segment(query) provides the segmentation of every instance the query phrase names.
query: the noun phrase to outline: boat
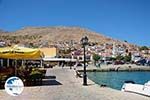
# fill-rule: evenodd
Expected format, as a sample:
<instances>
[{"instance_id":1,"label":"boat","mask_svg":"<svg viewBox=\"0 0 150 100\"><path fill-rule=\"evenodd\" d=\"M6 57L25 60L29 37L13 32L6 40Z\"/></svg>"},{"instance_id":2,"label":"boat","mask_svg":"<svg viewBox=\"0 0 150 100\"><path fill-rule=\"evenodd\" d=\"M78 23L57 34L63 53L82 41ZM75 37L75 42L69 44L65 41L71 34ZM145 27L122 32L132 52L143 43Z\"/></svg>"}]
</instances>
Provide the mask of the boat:
<instances>
[{"instance_id":1,"label":"boat","mask_svg":"<svg viewBox=\"0 0 150 100\"><path fill-rule=\"evenodd\" d=\"M122 87L121 91L134 93L147 96L150 97L150 81L149 81L143 85L141 84L136 84L133 82L127 81L127 83L125 82Z\"/></svg>"}]
</instances>

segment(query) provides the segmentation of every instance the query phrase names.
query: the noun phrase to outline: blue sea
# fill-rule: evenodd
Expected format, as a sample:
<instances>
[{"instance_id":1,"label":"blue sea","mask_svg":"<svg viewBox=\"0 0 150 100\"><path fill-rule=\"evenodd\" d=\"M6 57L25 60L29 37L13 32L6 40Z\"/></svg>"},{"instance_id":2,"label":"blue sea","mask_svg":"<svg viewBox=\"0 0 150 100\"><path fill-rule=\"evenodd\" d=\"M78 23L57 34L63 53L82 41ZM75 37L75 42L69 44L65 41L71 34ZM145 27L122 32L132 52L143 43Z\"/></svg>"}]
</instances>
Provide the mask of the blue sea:
<instances>
[{"instance_id":1,"label":"blue sea","mask_svg":"<svg viewBox=\"0 0 150 100\"><path fill-rule=\"evenodd\" d=\"M134 82L139 84L143 84L149 81L150 79L150 72L88 72L87 74L89 79L95 82L95 83L101 85L99 84L104 84L111 88L121 90L122 84L123 86L124 81L129 80L134 81Z\"/></svg>"}]
</instances>

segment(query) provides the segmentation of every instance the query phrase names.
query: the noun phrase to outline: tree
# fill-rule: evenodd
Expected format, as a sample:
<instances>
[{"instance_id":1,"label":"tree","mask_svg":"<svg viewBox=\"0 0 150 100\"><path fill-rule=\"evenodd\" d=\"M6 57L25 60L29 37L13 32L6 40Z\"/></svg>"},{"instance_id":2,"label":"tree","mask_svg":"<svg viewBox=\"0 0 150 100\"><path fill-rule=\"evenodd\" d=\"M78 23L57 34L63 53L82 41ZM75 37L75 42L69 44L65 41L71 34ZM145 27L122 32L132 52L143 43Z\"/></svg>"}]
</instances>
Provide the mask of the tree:
<instances>
[{"instance_id":1,"label":"tree","mask_svg":"<svg viewBox=\"0 0 150 100\"><path fill-rule=\"evenodd\" d=\"M93 54L94 65L95 64L96 66L97 60L98 62L101 58L101 56L97 54Z\"/></svg>"},{"instance_id":2,"label":"tree","mask_svg":"<svg viewBox=\"0 0 150 100\"><path fill-rule=\"evenodd\" d=\"M115 61L117 59L115 57L111 57L110 59L111 61Z\"/></svg>"},{"instance_id":3,"label":"tree","mask_svg":"<svg viewBox=\"0 0 150 100\"><path fill-rule=\"evenodd\" d=\"M124 61L126 62L130 62L131 61L131 57L132 56L128 55L124 57Z\"/></svg>"},{"instance_id":4,"label":"tree","mask_svg":"<svg viewBox=\"0 0 150 100\"><path fill-rule=\"evenodd\" d=\"M123 41L127 43L129 41L125 40Z\"/></svg>"},{"instance_id":5,"label":"tree","mask_svg":"<svg viewBox=\"0 0 150 100\"><path fill-rule=\"evenodd\" d=\"M143 46L139 48L140 51L144 50L148 50L150 49L146 46Z\"/></svg>"},{"instance_id":6,"label":"tree","mask_svg":"<svg viewBox=\"0 0 150 100\"><path fill-rule=\"evenodd\" d=\"M116 58L116 60L120 60L118 61L122 60L126 62L130 62L131 60L131 52L129 52L129 54L125 56L118 55Z\"/></svg>"},{"instance_id":7,"label":"tree","mask_svg":"<svg viewBox=\"0 0 150 100\"><path fill-rule=\"evenodd\" d=\"M124 60L124 57L120 55L119 54L116 58L116 60Z\"/></svg>"}]
</instances>

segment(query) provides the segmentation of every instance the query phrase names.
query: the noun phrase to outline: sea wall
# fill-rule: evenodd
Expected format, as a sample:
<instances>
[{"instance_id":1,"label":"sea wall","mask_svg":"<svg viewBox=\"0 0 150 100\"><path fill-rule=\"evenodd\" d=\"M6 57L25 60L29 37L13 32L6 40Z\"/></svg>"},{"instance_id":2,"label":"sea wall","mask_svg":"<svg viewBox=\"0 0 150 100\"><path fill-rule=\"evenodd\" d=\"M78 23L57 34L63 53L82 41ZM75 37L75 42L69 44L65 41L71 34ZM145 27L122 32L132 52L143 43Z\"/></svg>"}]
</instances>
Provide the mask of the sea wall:
<instances>
[{"instance_id":1,"label":"sea wall","mask_svg":"<svg viewBox=\"0 0 150 100\"><path fill-rule=\"evenodd\" d=\"M130 65L112 65L106 66L107 65L103 66L102 66L98 68L96 67L91 66L93 67L90 66L89 68L88 66L86 71L89 72L110 72L114 71L117 72L128 71L132 72L133 71L149 71L150 73L150 66L144 66ZM78 72L83 72L83 68L80 68L76 70L80 71Z\"/></svg>"}]
</instances>

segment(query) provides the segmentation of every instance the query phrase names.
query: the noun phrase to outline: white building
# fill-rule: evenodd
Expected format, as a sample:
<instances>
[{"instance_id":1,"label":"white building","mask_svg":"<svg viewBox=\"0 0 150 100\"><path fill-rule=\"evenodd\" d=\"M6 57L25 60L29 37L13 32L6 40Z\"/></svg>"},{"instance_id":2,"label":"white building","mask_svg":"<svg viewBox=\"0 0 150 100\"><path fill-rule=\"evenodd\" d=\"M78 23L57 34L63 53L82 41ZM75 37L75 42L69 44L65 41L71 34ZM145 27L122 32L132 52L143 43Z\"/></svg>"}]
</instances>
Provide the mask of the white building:
<instances>
[{"instance_id":1,"label":"white building","mask_svg":"<svg viewBox=\"0 0 150 100\"><path fill-rule=\"evenodd\" d=\"M142 59L141 55L138 53L134 53L133 55L132 53L131 60L135 62L136 62L140 60L141 59Z\"/></svg>"},{"instance_id":2,"label":"white building","mask_svg":"<svg viewBox=\"0 0 150 100\"><path fill-rule=\"evenodd\" d=\"M113 57L115 57L119 55L125 56L125 51L126 53L125 49L126 50L124 47L120 46L116 46L115 42L113 45L112 56Z\"/></svg>"}]
</instances>

